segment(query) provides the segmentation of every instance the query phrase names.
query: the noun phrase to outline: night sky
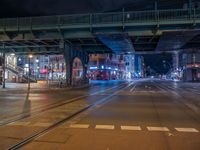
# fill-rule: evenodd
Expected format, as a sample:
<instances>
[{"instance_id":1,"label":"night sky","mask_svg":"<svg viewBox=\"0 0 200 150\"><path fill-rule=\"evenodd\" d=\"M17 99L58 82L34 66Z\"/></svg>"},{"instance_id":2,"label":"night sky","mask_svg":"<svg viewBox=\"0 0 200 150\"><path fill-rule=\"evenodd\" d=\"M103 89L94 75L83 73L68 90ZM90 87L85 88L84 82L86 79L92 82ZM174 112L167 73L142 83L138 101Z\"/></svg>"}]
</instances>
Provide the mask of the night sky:
<instances>
[{"instance_id":1,"label":"night sky","mask_svg":"<svg viewBox=\"0 0 200 150\"><path fill-rule=\"evenodd\" d=\"M1 18L10 17L33 16L44 15L58 15L80 13L98 12L117 11L122 10L123 7L127 10L140 10L153 9L155 0L1 0L0 7L0 16ZM188 0L157 0L158 2L158 7L161 8L174 8L172 7L178 8L182 8L184 3ZM193 1L197 1L199 0L195 0Z\"/></svg>"}]
</instances>

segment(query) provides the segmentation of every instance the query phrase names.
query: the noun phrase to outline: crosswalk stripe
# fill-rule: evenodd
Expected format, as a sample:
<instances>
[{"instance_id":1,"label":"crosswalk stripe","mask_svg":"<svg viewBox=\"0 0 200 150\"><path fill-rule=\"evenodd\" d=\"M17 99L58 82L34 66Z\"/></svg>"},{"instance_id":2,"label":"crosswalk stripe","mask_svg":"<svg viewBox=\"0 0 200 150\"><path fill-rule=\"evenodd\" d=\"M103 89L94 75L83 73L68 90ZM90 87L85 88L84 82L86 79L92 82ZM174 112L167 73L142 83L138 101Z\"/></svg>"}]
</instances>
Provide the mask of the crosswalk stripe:
<instances>
[{"instance_id":1,"label":"crosswalk stripe","mask_svg":"<svg viewBox=\"0 0 200 150\"><path fill-rule=\"evenodd\" d=\"M7 125L12 126L18 125L21 126L26 126L30 124L30 122L14 122L16 123L9 124Z\"/></svg>"},{"instance_id":2,"label":"crosswalk stripe","mask_svg":"<svg viewBox=\"0 0 200 150\"><path fill-rule=\"evenodd\" d=\"M76 128L85 129L89 128L89 125L87 124L74 124L70 125L70 128Z\"/></svg>"},{"instance_id":3,"label":"crosswalk stripe","mask_svg":"<svg viewBox=\"0 0 200 150\"><path fill-rule=\"evenodd\" d=\"M182 132L199 132L197 129L193 128L175 128L177 131Z\"/></svg>"},{"instance_id":4,"label":"crosswalk stripe","mask_svg":"<svg viewBox=\"0 0 200 150\"><path fill-rule=\"evenodd\" d=\"M114 125L97 125L96 124L95 129L104 129L113 130L115 128Z\"/></svg>"},{"instance_id":5,"label":"crosswalk stripe","mask_svg":"<svg viewBox=\"0 0 200 150\"><path fill-rule=\"evenodd\" d=\"M34 123L34 124L30 122L14 122L16 123L8 124L10 126L20 125L18 126L32 126L47 127L51 125L51 123ZM142 131L142 128L139 126L131 126L121 125L120 128L121 130L128 131ZM156 126L158 127L152 126L147 126L148 131L156 131L169 132L170 130L166 127ZM71 128L84 129L88 129L90 126L90 124L80 124L72 123L72 124L67 126L67 128ZM182 127L182 128L177 127L175 128L174 129L179 132L184 132L199 133L199 130L198 130L194 128L186 128ZM95 129L115 130L115 126L113 125L97 125L96 124Z\"/></svg>"},{"instance_id":6,"label":"crosswalk stripe","mask_svg":"<svg viewBox=\"0 0 200 150\"><path fill-rule=\"evenodd\" d=\"M134 130L141 131L142 130L140 126L121 126L121 130Z\"/></svg>"},{"instance_id":7,"label":"crosswalk stripe","mask_svg":"<svg viewBox=\"0 0 200 150\"><path fill-rule=\"evenodd\" d=\"M150 131L168 131L170 130L166 127L148 127L146 128Z\"/></svg>"}]
</instances>

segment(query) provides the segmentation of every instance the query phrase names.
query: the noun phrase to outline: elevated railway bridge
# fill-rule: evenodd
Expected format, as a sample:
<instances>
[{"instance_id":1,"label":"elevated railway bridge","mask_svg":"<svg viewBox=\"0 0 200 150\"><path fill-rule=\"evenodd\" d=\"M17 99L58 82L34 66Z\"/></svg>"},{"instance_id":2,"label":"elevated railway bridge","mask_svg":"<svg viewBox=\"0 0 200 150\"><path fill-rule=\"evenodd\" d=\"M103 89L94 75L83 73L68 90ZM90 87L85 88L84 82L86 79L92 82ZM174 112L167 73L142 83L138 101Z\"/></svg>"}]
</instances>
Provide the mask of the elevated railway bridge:
<instances>
[{"instance_id":1,"label":"elevated railway bridge","mask_svg":"<svg viewBox=\"0 0 200 150\"><path fill-rule=\"evenodd\" d=\"M0 19L0 46L1 54L4 58L6 53L27 54L64 54L66 62L67 72L67 79L70 79L72 74L72 62L75 57L79 57L85 66L88 62L88 55L94 53L98 54L99 53L135 53L142 54L184 51L192 50L193 51L199 51L200 43L200 9L172 9L170 10L162 10L122 12L118 12L70 15L34 17L18 18L10 18Z\"/></svg>"}]
</instances>

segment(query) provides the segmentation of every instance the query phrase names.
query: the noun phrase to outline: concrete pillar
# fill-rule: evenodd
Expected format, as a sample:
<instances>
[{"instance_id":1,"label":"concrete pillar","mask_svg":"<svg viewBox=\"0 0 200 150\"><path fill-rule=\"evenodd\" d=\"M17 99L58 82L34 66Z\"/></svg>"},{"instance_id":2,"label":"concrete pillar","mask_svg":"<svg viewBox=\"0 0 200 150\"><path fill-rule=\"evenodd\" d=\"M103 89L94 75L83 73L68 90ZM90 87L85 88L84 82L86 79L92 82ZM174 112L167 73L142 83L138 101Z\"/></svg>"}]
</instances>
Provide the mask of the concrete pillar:
<instances>
[{"instance_id":1,"label":"concrete pillar","mask_svg":"<svg viewBox=\"0 0 200 150\"><path fill-rule=\"evenodd\" d=\"M89 57L87 53L86 52L81 50L81 48L79 49L76 48L71 45L64 44L63 48L65 61L66 63L66 76L67 84L71 86L72 84L73 67L73 62L74 58L78 57L82 62L83 68L83 79L84 81L88 78L86 78L87 72L87 65L89 61Z\"/></svg>"},{"instance_id":2,"label":"concrete pillar","mask_svg":"<svg viewBox=\"0 0 200 150\"><path fill-rule=\"evenodd\" d=\"M71 85L72 83L72 62L73 64L72 60L73 62L72 58L73 60L72 49L70 46L66 45L65 44L64 51L64 56L66 64L66 79L67 85Z\"/></svg>"}]
</instances>

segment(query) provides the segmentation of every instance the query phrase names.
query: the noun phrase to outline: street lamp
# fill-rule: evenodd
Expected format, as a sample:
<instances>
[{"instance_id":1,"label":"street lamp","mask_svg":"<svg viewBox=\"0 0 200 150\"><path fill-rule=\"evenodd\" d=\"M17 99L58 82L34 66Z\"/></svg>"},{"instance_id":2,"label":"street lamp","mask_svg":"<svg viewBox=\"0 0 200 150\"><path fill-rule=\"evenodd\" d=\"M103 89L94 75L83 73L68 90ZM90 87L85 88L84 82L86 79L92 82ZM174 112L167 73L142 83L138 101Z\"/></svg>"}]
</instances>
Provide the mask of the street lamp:
<instances>
[{"instance_id":1,"label":"street lamp","mask_svg":"<svg viewBox=\"0 0 200 150\"><path fill-rule=\"evenodd\" d=\"M31 72L30 67L30 61L33 57L34 56L30 54L28 57L28 62L29 66L28 64L29 69L27 70L29 70L28 73L28 90L30 90L30 76Z\"/></svg>"}]
</instances>

